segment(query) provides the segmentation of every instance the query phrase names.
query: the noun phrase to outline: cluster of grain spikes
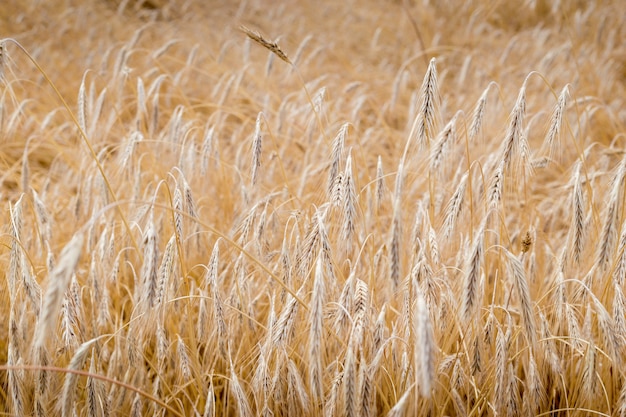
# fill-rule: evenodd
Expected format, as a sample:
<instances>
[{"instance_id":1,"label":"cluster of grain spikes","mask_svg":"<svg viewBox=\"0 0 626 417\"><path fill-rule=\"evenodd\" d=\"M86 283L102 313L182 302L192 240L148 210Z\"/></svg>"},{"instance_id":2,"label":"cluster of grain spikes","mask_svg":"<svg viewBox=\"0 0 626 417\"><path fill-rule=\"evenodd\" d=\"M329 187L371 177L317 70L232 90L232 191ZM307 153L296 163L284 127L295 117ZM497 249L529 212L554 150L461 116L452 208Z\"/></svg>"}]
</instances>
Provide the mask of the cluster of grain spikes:
<instances>
[{"instance_id":1,"label":"cluster of grain spikes","mask_svg":"<svg viewBox=\"0 0 626 417\"><path fill-rule=\"evenodd\" d=\"M87 142L73 148L80 157L60 156L51 164L43 182L31 176L28 154L14 163L24 189L12 192L5 213L4 262L7 272L1 295L8 321L0 347L0 398L3 412L18 415L282 415L370 416L379 415L491 415L584 414L587 410L622 415L626 409L624 278L626 274L626 220L622 206L626 190L626 157L620 149L596 146L574 129L587 114L566 85L559 95L533 85L529 75L513 99L509 116L499 118L487 96L496 84L490 82L474 104L448 115L434 57L428 63L408 132L393 135L405 141L403 153L371 154L355 120L332 116L322 90L312 98L304 82L305 97L289 96L276 106L259 99L239 112L226 106L232 86L246 86L250 62L219 80L210 99L217 110L207 117L176 94L184 79L152 71L127 84L119 69L137 40L130 41L101 91L82 77L72 128ZM297 71L294 61L275 43L244 27L245 34ZM132 110L120 111L104 92L111 91ZM114 141L98 131L122 132ZM393 191L387 188L388 175L396 179ZM71 130L51 124L60 134ZM16 110L16 120L30 116ZM383 167L398 167L387 175Z\"/></svg>"}]
</instances>

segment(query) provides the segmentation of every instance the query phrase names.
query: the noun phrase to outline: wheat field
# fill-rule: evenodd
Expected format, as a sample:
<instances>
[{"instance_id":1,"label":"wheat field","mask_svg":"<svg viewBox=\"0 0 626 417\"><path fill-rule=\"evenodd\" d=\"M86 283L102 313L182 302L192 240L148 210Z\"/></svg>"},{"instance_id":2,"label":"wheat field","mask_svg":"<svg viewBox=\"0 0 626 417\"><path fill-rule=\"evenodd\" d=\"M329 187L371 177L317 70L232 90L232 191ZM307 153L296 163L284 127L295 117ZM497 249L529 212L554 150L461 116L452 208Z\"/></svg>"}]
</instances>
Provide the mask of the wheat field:
<instances>
[{"instance_id":1,"label":"wheat field","mask_svg":"<svg viewBox=\"0 0 626 417\"><path fill-rule=\"evenodd\" d=\"M0 416L626 416L626 10L621 1L375 1L252 0L203 2L199 0L5 0L0 7L0 270Z\"/></svg>"}]
</instances>

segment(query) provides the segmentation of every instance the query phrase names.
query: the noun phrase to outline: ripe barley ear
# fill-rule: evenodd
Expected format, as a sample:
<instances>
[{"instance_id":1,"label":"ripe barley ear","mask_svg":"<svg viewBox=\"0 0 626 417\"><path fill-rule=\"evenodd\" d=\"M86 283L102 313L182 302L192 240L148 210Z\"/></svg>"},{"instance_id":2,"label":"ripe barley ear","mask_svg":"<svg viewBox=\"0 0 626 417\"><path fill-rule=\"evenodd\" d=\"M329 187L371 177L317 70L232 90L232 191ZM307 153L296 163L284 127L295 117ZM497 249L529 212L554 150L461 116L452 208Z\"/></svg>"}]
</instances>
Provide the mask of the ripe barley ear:
<instances>
[{"instance_id":1,"label":"ripe barley ear","mask_svg":"<svg viewBox=\"0 0 626 417\"><path fill-rule=\"evenodd\" d=\"M63 299L64 294L69 285L71 278L79 259L83 242L83 234L77 233L64 248L61 253L59 261L51 273L48 279L48 286L44 297L41 315L36 329L35 344L36 347L43 347L49 334L56 326L56 321Z\"/></svg>"},{"instance_id":2,"label":"ripe barley ear","mask_svg":"<svg viewBox=\"0 0 626 417\"><path fill-rule=\"evenodd\" d=\"M248 37L271 52L277 56L282 60L287 63L291 65L292 63L288 57L278 45L276 42L269 41L265 38L258 32L241 25L240 30L245 33Z\"/></svg>"}]
</instances>

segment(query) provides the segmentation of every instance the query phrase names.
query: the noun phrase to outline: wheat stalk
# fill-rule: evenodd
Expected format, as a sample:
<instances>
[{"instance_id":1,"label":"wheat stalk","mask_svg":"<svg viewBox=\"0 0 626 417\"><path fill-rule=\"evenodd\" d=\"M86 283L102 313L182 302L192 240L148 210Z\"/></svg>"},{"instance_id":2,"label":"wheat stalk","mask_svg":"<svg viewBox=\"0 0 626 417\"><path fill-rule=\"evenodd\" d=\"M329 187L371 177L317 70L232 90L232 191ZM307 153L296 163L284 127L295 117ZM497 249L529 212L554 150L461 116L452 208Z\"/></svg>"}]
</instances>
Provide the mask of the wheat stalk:
<instances>
[{"instance_id":1,"label":"wheat stalk","mask_svg":"<svg viewBox=\"0 0 626 417\"><path fill-rule=\"evenodd\" d=\"M167 2L124 0L119 8L123 19L97 20L80 4L70 33L84 33L70 49L56 27L33 24L23 42L55 46L32 54L12 39L0 39L0 167L0 201L4 201L5 284L0 284L0 313L5 315L0 413L15 415L322 415L626 415L624 387L626 232L624 218L623 86L620 82L622 16L616 0L571 8L545 7L542 2L527 10L500 4L488 14L426 2L420 7L425 45L420 49L388 30L401 23L367 3L297 4L306 21L296 18L294 5L227 9L188 2L180 9ZM235 18L297 40L294 57L262 35L245 27L240 40L230 30L205 32L230 11ZM539 67L543 84L515 86L517 75ZM255 42L270 51L259 72L253 62ZM597 36L564 38L578 22ZM396 166L395 187L387 200L387 166ZM170 22L201 15L205 26L192 19L173 34ZM42 5L47 19L62 22L58 8ZM74 235L83 242L64 252L59 251ZM24 22L12 19L6 29L19 31ZM10 41L24 54L8 56ZM268 117L276 116L277 128L269 132ZM585 96L572 96L571 80ZM417 11L415 4L405 6L405 17ZM507 21L506 36L493 28ZM578 50L576 66L566 56ZM554 94L550 85L566 86Z\"/></svg>"}]
</instances>

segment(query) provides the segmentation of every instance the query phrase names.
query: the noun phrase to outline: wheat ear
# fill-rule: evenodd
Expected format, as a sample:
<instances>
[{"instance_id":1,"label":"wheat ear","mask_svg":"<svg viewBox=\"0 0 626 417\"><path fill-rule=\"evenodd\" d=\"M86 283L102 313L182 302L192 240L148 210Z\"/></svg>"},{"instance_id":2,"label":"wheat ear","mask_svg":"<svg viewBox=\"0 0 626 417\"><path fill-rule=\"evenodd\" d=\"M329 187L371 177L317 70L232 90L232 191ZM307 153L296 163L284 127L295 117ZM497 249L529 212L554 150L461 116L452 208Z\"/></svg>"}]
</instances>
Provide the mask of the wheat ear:
<instances>
[{"instance_id":1,"label":"wheat ear","mask_svg":"<svg viewBox=\"0 0 626 417\"><path fill-rule=\"evenodd\" d=\"M240 30L245 33L248 37L271 52L277 56L282 60L287 63L291 65L292 63L286 54L281 49L276 42L273 42L266 39L258 32L241 25Z\"/></svg>"},{"instance_id":2,"label":"wheat ear","mask_svg":"<svg viewBox=\"0 0 626 417\"><path fill-rule=\"evenodd\" d=\"M437 129L437 122L438 112L440 105L440 96L437 78L436 59L432 58L429 63L422 85L420 89L421 103L420 111L417 120L417 136L418 142L421 147L426 147L435 136Z\"/></svg>"},{"instance_id":3,"label":"wheat ear","mask_svg":"<svg viewBox=\"0 0 626 417\"><path fill-rule=\"evenodd\" d=\"M63 295L68 287L73 273L75 269L79 259L83 242L83 234L77 233L64 248L61 253L59 260L56 266L50 274L48 281L48 287L44 297L42 311L35 335L35 347L43 347L50 332L54 329L59 310L63 299Z\"/></svg>"},{"instance_id":4,"label":"wheat ear","mask_svg":"<svg viewBox=\"0 0 626 417\"><path fill-rule=\"evenodd\" d=\"M251 417L253 414L249 402L236 374L231 359L230 368L230 381L229 385L237 406L238 411L238 415L244 417Z\"/></svg>"},{"instance_id":5,"label":"wheat ear","mask_svg":"<svg viewBox=\"0 0 626 417\"><path fill-rule=\"evenodd\" d=\"M62 413L63 417L68 417L72 415L74 402L75 390L79 375L75 373L67 372L65 378L61 402L62 406ZM81 370L84 366L88 355L97 339L92 339L82 344L77 350L70 361L69 368L71 370Z\"/></svg>"},{"instance_id":6,"label":"wheat ear","mask_svg":"<svg viewBox=\"0 0 626 417\"><path fill-rule=\"evenodd\" d=\"M461 310L464 319L467 323L475 314L482 303L482 278L480 269L484 254L484 235L485 225L483 223L477 232L475 237L468 257L466 263L463 290L462 306Z\"/></svg>"},{"instance_id":7,"label":"wheat ear","mask_svg":"<svg viewBox=\"0 0 626 417\"><path fill-rule=\"evenodd\" d=\"M624 194L622 190L624 180L626 176L626 155L620 163L612 180L612 186L607 205L603 227L596 257L596 264L603 269L607 269L614 248L617 237L617 232L619 213L619 206L620 196Z\"/></svg>"},{"instance_id":8,"label":"wheat ear","mask_svg":"<svg viewBox=\"0 0 626 417\"><path fill-rule=\"evenodd\" d=\"M322 355L323 349L322 340L325 294L325 288L322 257L318 255L316 264L310 313L310 321L311 325L309 335L309 377L312 395L315 402L319 402L323 397L323 378Z\"/></svg>"},{"instance_id":9,"label":"wheat ear","mask_svg":"<svg viewBox=\"0 0 626 417\"><path fill-rule=\"evenodd\" d=\"M483 92L475 105L474 110L472 116L472 121L469 130L469 139L474 140L477 136L480 131L481 127L483 123L487 101L487 97L489 92L492 85L497 85L492 81Z\"/></svg>"},{"instance_id":10,"label":"wheat ear","mask_svg":"<svg viewBox=\"0 0 626 417\"><path fill-rule=\"evenodd\" d=\"M514 285L518 294L526 336L530 346L533 347L536 345L535 323L531 301L530 291L527 280L524 268L520 259L507 250L506 253L508 262L507 263L509 273L513 279Z\"/></svg>"},{"instance_id":11,"label":"wheat ear","mask_svg":"<svg viewBox=\"0 0 626 417\"><path fill-rule=\"evenodd\" d=\"M345 165L343 192L342 200L343 204L342 217L343 219L341 231L341 239L345 242L346 248L346 252L349 256L352 251L352 243L354 239L356 215L357 213L356 207L357 199L354 180L352 170L352 159L350 151Z\"/></svg>"},{"instance_id":12,"label":"wheat ear","mask_svg":"<svg viewBox=\"0 0 626 417\"><path fill-rule=\"evenodd\" d=\"M6 43L4 39L3 39L1 40L0 41L0 82L4 82L5 69L7 60L7 56Z\"/></svg>"},{"instance_id":13,"label":"wheat ear","mask_svg":"<svg viewBox=\"0 0 626 417\"><path fill-rule=\"evenodd\" d=\"M256 182L258 177L258 170L261 165L262 139L261 126L261 121L264 116L262 112L259 112L256 119L255 128L252 145L252 169L251 176L253 186Z\"/></svg>"},{"instance_id":14,"label":"wheat ear","mask_svg":"<svg viewBox=\"0 0 626 417\"><path fill-rule=\"evenodd\" d=\"M573 180L573 188L571 197L572 211L572 216L569 236L572 254L572 258L577 266L578 264L579 266L584 246L585 220L584 208L585 204L583 192L581 169L581 161L577 165Z\"/></svg>"},{"instance_id":15,"label":"wheat ear","mask_svg":"<svg viewBox=\"0 0 626 417\"><path fill-rule=\"evenodd\" d=\"M503 146L501 160L507 170L509 169L513 160L515 159L519 152L520 139L523 134L523 124L526 107L526 80L519 92L518 96L513 109L511 112L509 123L503 142Z\"/></svg>"},{"instance_id":16,"label":"wheat ear","mask_svg":"<svg viewBox=\"0 0 626 417\"><path fill-rule=\"evenodd\" d=\"M414 360L416 367L417 386L421 396L428 398L430 397L435 374L434 360L435 356L435 346L431 320L430 322L429 308L420 290L416 288L417 294L417 298L414 316L415 316L415 356Z\"/></svg>"},{"instance_id":17,"label":"wheat ear","mask_svg":"<svg viewBox=\"0 0 626 417\"><path fill-rule=\"evenodd\" d=\"M344 123L341 127L332 143L331 167L330 168L328 183L328 193L331 198L336 185L337 178L340 173L341 167L341 163L343 159L345 140L347 136L349 126L349 123Z\"/></svg>"},{"instance_id":18,"label":"wheat ear","mask_svg":"<svg viewBox=\"0 0 626 417\"><path fill-rule=\"evenodd\" d=\"M551 117L550 126L544 141L544 145L548 151L548 157L552 159L559 158L560 156L559 152L560 139L565 110L569 93L569 89L567 84L562 90L559 96Z\"/></svg>"},{"instance_id":19,"label":"wheat ear","mask_svg":"<svg viewBox=\"0 0 626 417\"><path fill-rule=\"evenodd\" d=\"M463 175L454 193L450 199L444 211L443 232L444 239L449 239L454 231L459 216L463 207L463 202L468 179L469 176L467 171Z\"/></svg>"}]
</instances>

